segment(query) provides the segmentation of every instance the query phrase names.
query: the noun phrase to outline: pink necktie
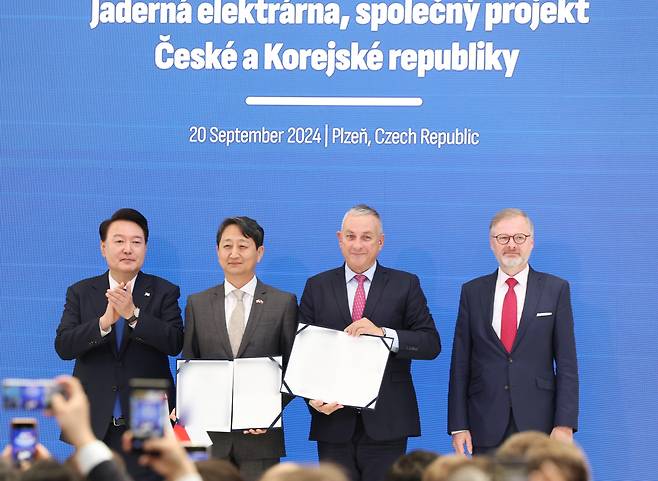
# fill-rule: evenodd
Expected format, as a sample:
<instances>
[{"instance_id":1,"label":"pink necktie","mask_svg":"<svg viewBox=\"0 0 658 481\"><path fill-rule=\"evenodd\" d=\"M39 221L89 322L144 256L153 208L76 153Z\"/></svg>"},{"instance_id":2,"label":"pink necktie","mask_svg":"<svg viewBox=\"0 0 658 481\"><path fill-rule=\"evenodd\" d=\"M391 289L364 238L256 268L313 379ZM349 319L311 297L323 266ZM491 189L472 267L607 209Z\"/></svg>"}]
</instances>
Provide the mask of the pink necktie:
<instances>
[{"instance_id":1,"label":"pink necktie","mask_svg":"<svg viewBox=\"0 0 658 481\"><path fill-rule=\"evenodd\" d=\"M508 278L506 282L509 287L504 299L502 311L501 324L501 340L508 352L511 352L517 331L517 300L514 288L519 282L513 278Z\"/></svg>"},{"instance_id":2,"label":"pink necktie","mask_svg":"<svg viewBox=\"0 0 658 481\"><path fill-rule=\"evenodd\" d=\"M366 301L364 286L364 282L368 279L364 274L358 274L353 277L358 283L353 303L352 314L352 320L355 321L362 319Z\"/></svg>"}]
</instances>

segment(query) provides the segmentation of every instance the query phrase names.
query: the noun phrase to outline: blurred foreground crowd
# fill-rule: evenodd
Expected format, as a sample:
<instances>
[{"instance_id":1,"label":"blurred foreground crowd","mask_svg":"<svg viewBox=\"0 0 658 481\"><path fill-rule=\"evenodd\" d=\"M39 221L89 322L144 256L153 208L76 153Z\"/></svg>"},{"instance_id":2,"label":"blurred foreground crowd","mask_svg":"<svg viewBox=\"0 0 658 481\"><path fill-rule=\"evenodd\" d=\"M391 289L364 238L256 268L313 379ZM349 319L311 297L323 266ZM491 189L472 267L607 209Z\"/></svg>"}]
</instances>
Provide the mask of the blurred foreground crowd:
<instances>
[{"instance_id":1,"label":"blurred foreground crowd","mask_svg":"<svg viewBox=\"0 0 658 481\"><path fill-rule=\"evenodd\" d=\"M552 439L544 433L527 431L513 435L491 456L478 456L442 455L427 451L413 451L400 457L391 467L384 481L590 481L591 475L585 454L574 444ZM76 378L64 376L57 379L62 388L62 393L54 394L49 414L55 418L62 430L62 434L75 448L75 453L63 463L57 462L43 445L38 444L32 461L17 464L12 462L12 449L10 445L3 450L0 466L0 481L131 481L121 458L95 437L90 424L89 402L80 383ZM167 481L243 481L239 472L229 461L215 459L193 462L171 429L166 431L164 437L146 440L139 462L161 476ZM271 468L261 477L261 481L350 481L340 467L324 463L314 466L307 466L294 463L282 463ZM124 449L131 449L131 432L124 434Z\"/></svg>"}]
</instances>

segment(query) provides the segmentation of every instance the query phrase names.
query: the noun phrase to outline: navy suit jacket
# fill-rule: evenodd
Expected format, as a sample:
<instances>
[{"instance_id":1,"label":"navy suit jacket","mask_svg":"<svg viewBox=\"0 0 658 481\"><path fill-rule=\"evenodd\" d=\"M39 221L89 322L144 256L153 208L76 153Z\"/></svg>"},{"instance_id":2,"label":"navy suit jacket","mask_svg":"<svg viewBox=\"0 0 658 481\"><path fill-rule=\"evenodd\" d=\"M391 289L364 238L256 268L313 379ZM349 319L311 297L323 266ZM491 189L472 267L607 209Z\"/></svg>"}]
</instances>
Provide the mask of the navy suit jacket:
<instances>
[{"instance_id":1,"label":"navy suit jacket","mask_svg":"<svg viewBox=\"0 0 658 481\"><path fill-rule=\"evenodd\" d=\"M511 352L507 352L492 326L494 292L498 272L475 279L463 285L454 337L450 375L448 411L448 433L460 430L470 430L474 446L497 446L501 441L509 421L510 405L518 430L536 430L549 433L554 426L568 426L577 430L578 414L578 374L569 284L560 278L530 269L524 306L517 334Z\"/></svg>"},{"instance_id":2,"label":"navy suit jacket","mask_svg":"<svg viewBox=\"0 0 658 481\"><path fill-rule=\"evenodd\" d=\"M129 379L134 378L161 378L170 380L169 403L172 409L175 405L175 391L168 358L179 353L183 344L183 324L178 300L180 293L178 287L161 278L139 272L133 290L133 303L141 310L136 326L132 330L125 322L120 350L116 344L116 329L104 337L100 335L99 319L105 312L107 305L105 293L109 286L108 272L100 276L83 280L69 287L66 296L66 302L55 340L55 349L63 360L75 360L73 375L81 381L90 402L92 428L97 439L103 439L111 419L117 391L120 396L123 415L129 414Z\"/></svg>"},{"instance_id":3,"label":"navy suit jacket","mask_svg":"<svg viewBox=\"0 0 658 481\"><path fill-rule=\"evenodd\" d=\"M420 435L420 423L416 396L410 370L412 359L434 359L440 352L440 339L417 276L378 265L372 280L363 315L376 325L397 330L399 342L399 351L390 355L384 374L375 410L363 410L361 415L367 435L378 441L385 441ZM342 330L352 322L345 278L344 266L314 276L307 281L300 303L300 322L338 330ZM342 408L328 416L311 410L312 417L310 439L328 442L345 442L351 439L355 429L357 412L354 408Z\"/></svg>"}]
</instances>

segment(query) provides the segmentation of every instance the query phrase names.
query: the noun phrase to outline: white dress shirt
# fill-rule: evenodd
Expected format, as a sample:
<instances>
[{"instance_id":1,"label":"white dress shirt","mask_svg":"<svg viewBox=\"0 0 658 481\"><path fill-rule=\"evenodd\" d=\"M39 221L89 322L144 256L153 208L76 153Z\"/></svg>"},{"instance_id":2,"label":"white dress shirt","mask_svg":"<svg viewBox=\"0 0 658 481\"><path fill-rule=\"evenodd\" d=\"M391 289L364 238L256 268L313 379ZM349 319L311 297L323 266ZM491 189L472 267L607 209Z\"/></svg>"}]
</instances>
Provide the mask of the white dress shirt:
<instances>
[{"instance_id":1,"label":"white dress shirt","mask_svg":"<svg viewBox=\"0 0 658 481\"><path fill-rule=\"evenodd\" d=\"M245 326L246 328L254 298L257 281L256 275L249 281L243 287L239 288L244 294L243 298L244 310L244 318ZM232 285L227 279L224 283L225 293L225 317L227 328L228 329L231 316L237 305L237 300L234 295L231 295L234 290L238 289L238 288Z\"/></svg>"},{"instance_id":2,"label":"white dress shirt","mask_svg":"<svg viewBox=\"0 0 658 481\"><path fill-rule=\"evenodd\" d=\"M109 285L110 290L114 289L118 287L120 283L113 278L111 274L108 271ZM137 275L126 284L126 290L132 294ZM112 330L112 326L109 326L107 330L103 330L100 326L100 318L99 320L99 327L101 336L104 337L109 334ZM138 321L136 320L129 324L129 328L134 328Z\"/></svg>"},{"instance_id":3,"label":"white dress shirt","mask_svg":"<svg viewBox=\"0 0 658 481\"><path fill-rule=\"evenodd\" d=\"M358 281L354 278L357 274L349 268L347 264L345 264L345 276L347 288L348 301L350 312L351 314L352 312L355 296L358 285ZM377 266L377 261L371 267L362 273L367 278L364 282L364 288L366 301L369 291ZM399 342L397 333L395 330L381 326L377 326L385 329L385 335L393 339L391 350L394 352L399 352Z\"/></svg>"},{"instance_id":4,"label":"white dress shirt","mask_svg":"<svg viewBox=\"0 0 658 481\"><path fill-rule=\"evenodd\" d=\"M517 301L517 329L519 325L523 309L526 295L529 270L529 266L527 264L524 269L512 277L504 273L499 267L494 297L493 311L492 326L500 339L501 333L501 328L502 310L504 299L509 287L506 283L507 279L513 277L518 282L514 288Z\"/></svg>"}]
</instances>

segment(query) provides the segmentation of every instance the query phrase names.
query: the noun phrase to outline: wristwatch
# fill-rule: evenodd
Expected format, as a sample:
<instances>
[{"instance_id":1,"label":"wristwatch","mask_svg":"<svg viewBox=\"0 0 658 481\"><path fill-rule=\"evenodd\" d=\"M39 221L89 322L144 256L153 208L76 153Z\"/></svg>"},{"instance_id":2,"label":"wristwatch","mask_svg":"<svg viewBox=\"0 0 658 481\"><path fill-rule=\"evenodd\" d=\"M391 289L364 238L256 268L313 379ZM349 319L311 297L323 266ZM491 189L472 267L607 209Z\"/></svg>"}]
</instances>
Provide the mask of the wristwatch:
<instances>
[{"instance_id":1,"label":"wristwatch","mask_svg":"<svg viewBox=\"0 0 658 481\"><path fill-rule=\"evenodd\" d=\"M134 310L132 316L125 321L129 324L130 324L138 320L140 309L137 307L136 306Z\"/></svg>"}]
</instances>

